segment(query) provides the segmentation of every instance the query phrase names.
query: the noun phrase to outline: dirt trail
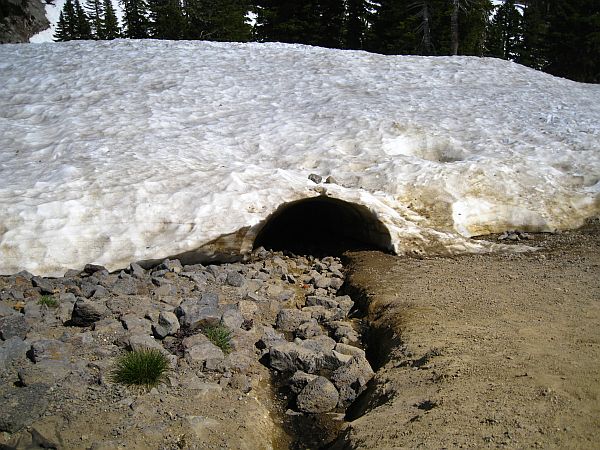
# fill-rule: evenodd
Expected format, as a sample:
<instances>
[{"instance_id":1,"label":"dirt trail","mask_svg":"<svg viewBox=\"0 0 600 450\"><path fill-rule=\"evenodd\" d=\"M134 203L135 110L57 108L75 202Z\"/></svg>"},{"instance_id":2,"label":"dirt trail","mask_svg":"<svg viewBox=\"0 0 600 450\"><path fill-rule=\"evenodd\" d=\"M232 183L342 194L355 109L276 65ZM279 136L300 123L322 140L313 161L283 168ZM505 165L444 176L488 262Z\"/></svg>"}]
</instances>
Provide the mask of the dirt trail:
<instances>
[{"instance_id":1,"label":"dirt trail","mask_svg":"<svg viewBox=\"0 0 600 450\"><path fill-rule=\"evenodd\" d=\"M336 448L531 448L597 448L600 437L600 227L597 220L580 230L556 235L537 235L533 243L543 249L531 254L473 255L451 258L411 259L370 252L350 253L350 286L361 291L368 304L368 315L374 326L371 336L371 355L386 355L369 394L353 412L355 419L348 426Z\"/></svg>"}]
</instances>

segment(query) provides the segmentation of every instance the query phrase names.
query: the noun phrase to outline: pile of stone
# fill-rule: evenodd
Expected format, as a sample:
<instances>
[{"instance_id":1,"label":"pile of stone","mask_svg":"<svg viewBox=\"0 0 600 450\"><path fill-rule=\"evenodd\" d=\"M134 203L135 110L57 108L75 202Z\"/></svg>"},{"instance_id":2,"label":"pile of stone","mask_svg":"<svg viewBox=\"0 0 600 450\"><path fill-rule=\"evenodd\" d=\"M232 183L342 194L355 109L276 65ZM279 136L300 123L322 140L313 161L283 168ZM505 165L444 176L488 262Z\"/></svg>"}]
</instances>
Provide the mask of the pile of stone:
<instances>
[{"instance_id":1,"label":"pile of stone","mask_svg":"<svg viewBox=\"0 0 600 450\"><path fill-rule=\"evenodd\" d=\"M88 265L82 270L70 270L61 278L41 278L26 272L0 277L0 403L0 432L14 433L35 423L41 416L67 416L65 405L85 407L85 401L125 401L131 393L111 381L110 374L116 358L125 351L146 348L157 348L171 360L172 371L165 385L158 386L166 403L170 394L169 386L205 386L210 384L247 393L256 385L256 377L263 361L273 370L286 374L299 411L313 413L344 409L364 390L373 373L363 350L359 348L360 335L349 315L354 305L350 297L336 295L343 283L342 264L335 258L292 257L257 249L249 262L218 265L183 265L177 260L167 260L148 270L136 264L113 274L101 266ZM218 323L231 330L231 351L225 351L207 338L201 330Z\"/></svg>"}]
</instances>

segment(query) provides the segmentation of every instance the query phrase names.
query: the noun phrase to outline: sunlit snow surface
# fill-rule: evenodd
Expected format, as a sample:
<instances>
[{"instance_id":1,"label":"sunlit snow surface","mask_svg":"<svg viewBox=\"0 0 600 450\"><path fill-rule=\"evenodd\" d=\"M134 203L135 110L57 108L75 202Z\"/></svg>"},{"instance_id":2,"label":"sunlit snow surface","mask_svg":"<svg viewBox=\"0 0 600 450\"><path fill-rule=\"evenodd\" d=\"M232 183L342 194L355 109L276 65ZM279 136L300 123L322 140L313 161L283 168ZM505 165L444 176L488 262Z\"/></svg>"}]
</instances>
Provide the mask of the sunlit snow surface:
<instances>
[{"instance_id":1,"label":"sunlit snow surface","mask_svg":"<svg viewBox=\"0 0 600 450\"><path fill-rule=\"evenodd\" d=\"M468 236L511 229L550 230L576 227L600 210L600 87L558 79L505 61L462 57L422 57L388 56L278 44L225 44L200 42L116 41L0 46L0 273L12 273L24 268L37 274L56 275L94 261L115 270L132 261L170 256L197 249L215 238L250 226L245 242L246 248L263 220L285 202L324 194L368 206L389 229L396 251L444 254L494 250L498 247L469 240ZM338 184L316 185L306 177L311 173L334 176Z\"/></svg>"}]
</instances>

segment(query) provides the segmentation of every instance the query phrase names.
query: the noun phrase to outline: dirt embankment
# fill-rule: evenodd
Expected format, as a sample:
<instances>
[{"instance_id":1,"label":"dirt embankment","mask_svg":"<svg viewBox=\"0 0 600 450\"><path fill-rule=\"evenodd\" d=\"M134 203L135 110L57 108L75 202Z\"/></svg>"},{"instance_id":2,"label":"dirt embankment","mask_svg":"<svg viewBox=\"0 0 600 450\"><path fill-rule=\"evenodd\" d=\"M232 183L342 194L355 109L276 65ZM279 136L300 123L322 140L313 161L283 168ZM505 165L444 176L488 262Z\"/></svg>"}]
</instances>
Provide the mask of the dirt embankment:
<instances>
[{"instance_id":1,"label":"dirt embankment","mask_svg":"<svg viewBox=\"0 0 600 450\"><path fill-rule=\"evenodd\" d=\"M381 365L369 394L353 411L354 416L336 448L532 448L594 448L600 441L600 228L597 220L580 230L554 235L537 235L533 243L542 250L530 254L474 255L452 258L410 259L369 252L350 254L350 285L361 292L368 306L368 316L374 326L371 332L370 353Z\"/></svg>"}]
</instances>

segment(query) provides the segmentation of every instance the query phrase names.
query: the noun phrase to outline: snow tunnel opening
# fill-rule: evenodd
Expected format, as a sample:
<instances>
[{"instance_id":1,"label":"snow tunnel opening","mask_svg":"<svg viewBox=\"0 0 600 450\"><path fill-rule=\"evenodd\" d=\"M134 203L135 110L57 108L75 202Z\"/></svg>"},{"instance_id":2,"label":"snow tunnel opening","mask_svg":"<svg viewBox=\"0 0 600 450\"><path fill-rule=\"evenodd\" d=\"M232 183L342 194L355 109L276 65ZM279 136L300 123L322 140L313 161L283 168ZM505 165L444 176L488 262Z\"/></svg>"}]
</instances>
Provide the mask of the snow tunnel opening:
<instances>
[{"instance_id":1,"label":"snow tunnel opening","mask_svg":"<svg viewBox=\"0 0 600 450\"><path fill-rule=\"evenodd\" d=\"M254 248L262 247L275 251L289 251L295 254L320 256L339 255L349 250L380 250L388 252L393 250L391 237L385 225L365 206L327 197L316 197L293 202L282 205L267 219L254 241Z\"/></svg>"}]
</instances>

